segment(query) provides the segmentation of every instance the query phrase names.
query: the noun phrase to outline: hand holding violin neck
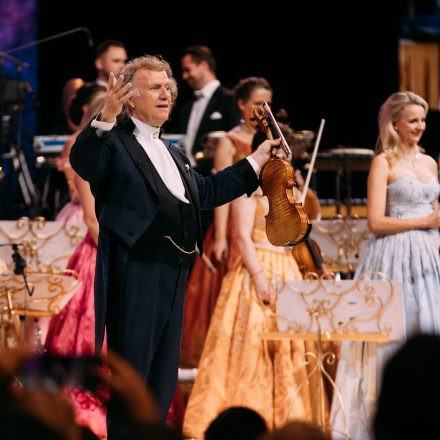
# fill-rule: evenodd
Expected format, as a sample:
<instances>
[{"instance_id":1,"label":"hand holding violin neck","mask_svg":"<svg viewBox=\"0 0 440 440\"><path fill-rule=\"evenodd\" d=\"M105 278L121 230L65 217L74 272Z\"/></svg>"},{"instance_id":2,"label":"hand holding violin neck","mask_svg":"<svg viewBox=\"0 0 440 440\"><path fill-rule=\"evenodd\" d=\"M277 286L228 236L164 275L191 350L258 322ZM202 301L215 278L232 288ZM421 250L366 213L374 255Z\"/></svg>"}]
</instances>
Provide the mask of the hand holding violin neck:
<instances>
[{"instance_id":1,"label":"hand holding violin neck","mask_svg":"<svg viewBox=\"0 0 440 440\"><path fill-rule=\"evenodd\" d=\"M272 155L272 151L275 147L279 152L280 139L275 140L266 140L261 143L257 149L251 156L256 162L260 168L260 169L271 159Z\"/></svg>"},{"instance_id":2,"label":"hand holding violin neck","mask_svg":"<svg viewBox=\"0 0 440 440\"><path fill-rule=\"evenodd\" d=\"M283 159L291 160L292 156L292 152L289 145L284 136L267 102L263 102L263 106L256 107L254 110L254 120L257 121L260 126L261 130L265 133L268 139L274 139L274 135L272 134L272 128L276 137L280 139L280 148L284 151L284 155ZM279 157L278 155L275 157Z\"/></svg>"}]
</instances>

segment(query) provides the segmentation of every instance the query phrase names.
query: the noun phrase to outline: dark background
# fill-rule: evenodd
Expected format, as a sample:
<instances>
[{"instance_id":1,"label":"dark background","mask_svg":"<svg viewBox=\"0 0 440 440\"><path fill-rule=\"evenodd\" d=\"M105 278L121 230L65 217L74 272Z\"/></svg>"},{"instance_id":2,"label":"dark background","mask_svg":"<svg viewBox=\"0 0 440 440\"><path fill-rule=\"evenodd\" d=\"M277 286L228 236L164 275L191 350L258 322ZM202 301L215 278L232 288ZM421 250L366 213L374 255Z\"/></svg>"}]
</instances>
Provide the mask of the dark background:
<instances>
[{"instance_id":1,"label":"dark background","mask_svg":"<svg viewBox=\"0 0 440 440\"><path fill-rule=\"evenodd\" d=\"M392 8L393 2L347 2L346 6L338 2L308 2L301 6L287 0L284 7L281 2L266 2L267 6L240 2L235 5L217 2L205 2L202 7L184 1L185 5L175 6L168 2L126 2L114 7L98 2L75 2L74 8L65 2L40 2L39 19L40 38L80 26L90 29L95 45L106 38L115 38L126 42L129 58L147 53L160 54L172 64L176 78L180 78L180 53L187 45L204 44L212 48L218 60L218 77L226 86L231 87L241 78L252 75L266 76L274 88L274 105L285 107L288 111L294 128L318 130L320 118L326 118L327 122L322 147L334 147L338 145L372 147L376 137L376 115L381 102L398 87L397 56L399 13L403 6L397 9ZM39 94L41 103L39 131L47 133L50 128L50 115L58 107L62 86L67 79L76 76L93 80L95 75L93 64L93 50L88 47L86 34L78 33L40 46ZM205 18L194 18L196 8L203 8ZM187 92L182 84L181 96Z\"/></svg>"},{"instance_id":2,"label":"dark background","mask_svg":"<svg viewBox=\"0 0 440 440\"><path fill-rule=\"evenodd\" d=\"M264 3L238 2L233 3L215 2L196 3L181 2L177 6L169 2L120 2L115 6L101 2L39 2L39 39L80 26L88 28L91 32L95 45L105 39L114 38L125 41L130 58L147 53L161 55L170 62L180 83L180 99L187 97L189 92L180 79L180 53L187 45L204 44L213 49L218 61L218 77L225 86L233 87L239 79L252 75L265 76L274 87L274 108L286 108L295 130L307 129L317 131L321 118L327 119L320 150L340 146L374 148L377 135L377 115L380 106L388 96L398 90L398 46L402 17L413 12L431 13L435 7L435 1L355 1L349 2L323 1L285 2L268 1ZM67 79L77 76L94 81L93 49L88 46L86 34L78 33L40 46L39 51L39 134L51 134L51 123L59 106L62 87ZM428 153L434 157L438 154L440 118L438 112L431 112L423 142ZM354 178L354 197L365 197L365 172ZM332 197L330 192L319 197Z\"/></svg>"}]
</instances>

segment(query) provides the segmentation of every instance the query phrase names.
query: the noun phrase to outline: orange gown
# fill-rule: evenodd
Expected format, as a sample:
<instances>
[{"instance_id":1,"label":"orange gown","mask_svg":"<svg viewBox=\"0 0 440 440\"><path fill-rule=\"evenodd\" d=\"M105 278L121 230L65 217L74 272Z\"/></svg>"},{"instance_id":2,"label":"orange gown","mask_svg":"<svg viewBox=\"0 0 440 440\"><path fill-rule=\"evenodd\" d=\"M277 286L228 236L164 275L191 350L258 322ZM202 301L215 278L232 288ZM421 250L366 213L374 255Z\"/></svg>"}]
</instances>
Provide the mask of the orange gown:
<instances>
[{"instance_id":1,"label":"orange gown","mask_svg":"<svg viewBox=\"0 0 440 440\"><path fill-rule=\"evenodd\" d=\"M185 302L180 363L181 367L194 368L198 366L199 361L212 315L214 311L223 278L228 271L232 269L239 255L237 247L233 238L232 224L233 220L231 215L228 220L227 234L228 238L228 256L227 261L220 263L213 263L216 271L211 271L205 262L200 257L196 260L189 278ZM225 133L234 145L235 151L233 162L237 162L252 152L251 145L242 141L233 133ZM215 228L213 223L208 229L204 238L204 254L210 259L214 242Z\"/></svg>"},{"instance_id":2,"label":"orange gown","mask_svg":"<svg viewBox=\"0 0 440 440\"><path fill-rule=\"evenodd\" d=\"M228 273L224 279L209 329L199 366L199 370L187 406L184 422L184 437L195 438L203 438L205 431L213 419L226 408L233 406L245 406L257 411L265 420L270 429L283 426L289 419L299 419L316 423L318 415L316 394L317 386L316 375L312 375L308 383L307 376L314 366L304 364L304 353L314 349L313 343L297 340L265 341L261 336L264 332L277 330L276 310L260 305L249 273L240 258L233 270ZM260 263L268 280L281 281L303 278L289 248L277 247L270 244L266 235L264 214L267 209L267 199L257 192L252 196L257 198L252 237Z\"/></svg>"}]
</instances>

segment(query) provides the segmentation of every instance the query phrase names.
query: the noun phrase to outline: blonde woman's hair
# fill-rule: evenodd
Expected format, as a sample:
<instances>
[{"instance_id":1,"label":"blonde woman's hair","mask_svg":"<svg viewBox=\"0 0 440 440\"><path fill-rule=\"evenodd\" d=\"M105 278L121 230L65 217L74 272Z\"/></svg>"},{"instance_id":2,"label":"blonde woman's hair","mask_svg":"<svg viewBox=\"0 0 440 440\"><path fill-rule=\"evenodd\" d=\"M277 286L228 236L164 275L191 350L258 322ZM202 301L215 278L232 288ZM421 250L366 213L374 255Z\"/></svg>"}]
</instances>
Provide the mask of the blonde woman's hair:
<instances>
[{"instance_id":1,"label":"blonde woman's hair","mask_svg":"<svg viewBox=\"0 0 440 440\"><path fill-rule=\"evenodd\" d=\"M409 105L418 105L424 108L426 114L429 108L427 102L421 97L410 91L393 93L383 104L380 109L378 120L379 130L379 134L376 146L376 154L385 153L386 158L390 162L401 157L401 139L394 126L398 122L405 107ZM417 150L422 151L419 146Z\"/></svg>"},{"instance_id":2,"label":"blonde woman's hair","mask_svg":"<svg viewBox=\"0 0 440 440\"><path fill-rule=\"evenodd\" d=\"M120 74L124 76L123 85L127 84L128 82L132 82L135 72L140 69L144 69L156 71L165 71L170 80L170 88L172 100L172 104L173 106L177 98L177 83L173 76L171 67L169 63L159 56L147 55L135 58L126 64ZM132 110L127 102L125 102L122 111L118 117L118 122L127 119L131 116ZM136 94L136 87L133 85L132 91Z\"/></svg>"}]
</instances>

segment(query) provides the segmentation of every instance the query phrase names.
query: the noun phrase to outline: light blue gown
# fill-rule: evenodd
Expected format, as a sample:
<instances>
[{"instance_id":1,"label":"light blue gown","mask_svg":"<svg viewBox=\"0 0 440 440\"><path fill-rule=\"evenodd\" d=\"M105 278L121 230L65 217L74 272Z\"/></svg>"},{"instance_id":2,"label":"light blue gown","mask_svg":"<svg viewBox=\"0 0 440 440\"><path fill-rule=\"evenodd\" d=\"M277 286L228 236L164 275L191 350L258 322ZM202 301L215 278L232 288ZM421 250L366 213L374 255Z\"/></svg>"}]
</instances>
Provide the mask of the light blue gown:
<instances>
[{"instance_id":1,"label":"light blue gown","mask_svg":"<svg viewBox=\"0 0 440 440\"><path fill-rule=\"evenodd\" d=\"M438 229L424 230L412 230L394 234L372 237L366 247L356 271L356 276L370 270L383 272L388 278L402 283L405 308L406 337L419 332L426 332L440 334L440 259L439 255L440 237ZM336 379L336 384L342 394L348 428L351 438L358 440L372 439L371 421L374 414L378 390L378 382L385 362L400 344L396 343L378 347L372 343L353 343L342 343ZM387 197L386 216L400 218L415 218L427 216L432 213L440 192L440 186L435 176L426 183L409 177L401 176L387 186ZM331 424L336 430L345 432L343 410L338 400L334 397L331 412ZM334 434L334 439L347 438L342 435Z\"/></svg>"}]
</instances>

